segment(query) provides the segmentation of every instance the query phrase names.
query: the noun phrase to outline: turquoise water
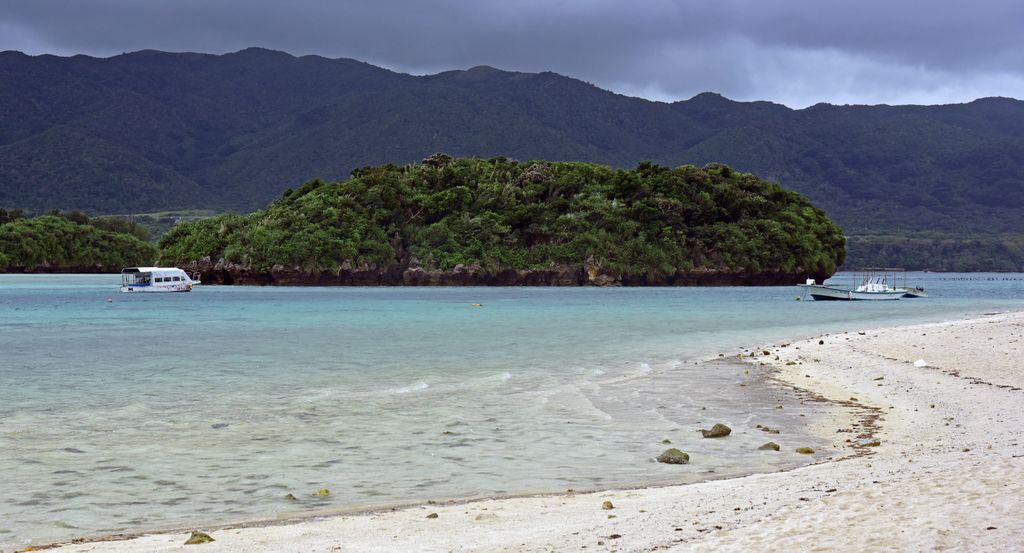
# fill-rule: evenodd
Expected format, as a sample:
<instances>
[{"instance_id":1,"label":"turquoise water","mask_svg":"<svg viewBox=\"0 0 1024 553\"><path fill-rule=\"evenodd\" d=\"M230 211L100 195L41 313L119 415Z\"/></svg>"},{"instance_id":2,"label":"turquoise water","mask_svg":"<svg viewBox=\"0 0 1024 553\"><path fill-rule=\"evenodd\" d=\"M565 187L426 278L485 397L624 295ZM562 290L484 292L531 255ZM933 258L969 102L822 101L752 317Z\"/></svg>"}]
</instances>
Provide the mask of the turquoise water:
<instances>
[{"instance_id":1,"label":"turquoise water","mask_svg":"<svg viewBox=\"0 0 1024 553\"><path fill-rule=\"evenodd\" d=\"M932 298L891 302L796 302L797 288L276 288L200 286L191 294L119 294L117 275L0 275L0 547L123 531L213 524L411 501L690 481L784 468L808 461L791 448L811 444L829 455L828 443L808 434L805 423L833 407L800 403L791 391L773 384L758 367L700 360L766 343L822 333L1024 308L1024 275L911 274L910 282L926 286ZM668 466L653 462L666 437L693 457L690 466ZM755 451L767 438L755 425L783 428L780 455ZM702 440L696 430L717 422L732 425L735 434L726 440ZM309 495L320 487L332 490L328 499Z\"/></svg>"}]
</instances>

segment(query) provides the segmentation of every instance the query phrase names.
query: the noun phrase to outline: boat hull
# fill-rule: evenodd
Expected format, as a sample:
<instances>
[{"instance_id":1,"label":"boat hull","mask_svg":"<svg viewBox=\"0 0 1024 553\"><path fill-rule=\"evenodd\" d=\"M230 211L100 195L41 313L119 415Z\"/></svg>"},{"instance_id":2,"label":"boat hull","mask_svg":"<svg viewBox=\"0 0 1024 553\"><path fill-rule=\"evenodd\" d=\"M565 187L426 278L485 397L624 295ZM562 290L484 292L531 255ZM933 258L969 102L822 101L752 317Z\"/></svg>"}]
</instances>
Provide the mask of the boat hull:
<instances>
[{"instance_id":1,"label":"boat hull","mask_svg":"<svg viewBox=\"0 0 1024 553\"><path fill-rule=\"evenodd\" d=\"M148 285L138 286L140 285L123 286L119 289L123 293L162 293L185 292L190 292L192 289L192 285L188 283L175 283L172 285L166 286Z\"/></svg>"},{"instance_id":2,"label":"boat hull","mask_svg":"<svg viewBox=\"0 0 1024 553\"><path fill-rule=\"evenodd\" d=\"M867 301L890 300L897 300L903 297L905 293L903 290L881 291L877 292L861 291L852 290L819 285L803 285L811 297L816 301Z\"/></svg>"}]
</instances>

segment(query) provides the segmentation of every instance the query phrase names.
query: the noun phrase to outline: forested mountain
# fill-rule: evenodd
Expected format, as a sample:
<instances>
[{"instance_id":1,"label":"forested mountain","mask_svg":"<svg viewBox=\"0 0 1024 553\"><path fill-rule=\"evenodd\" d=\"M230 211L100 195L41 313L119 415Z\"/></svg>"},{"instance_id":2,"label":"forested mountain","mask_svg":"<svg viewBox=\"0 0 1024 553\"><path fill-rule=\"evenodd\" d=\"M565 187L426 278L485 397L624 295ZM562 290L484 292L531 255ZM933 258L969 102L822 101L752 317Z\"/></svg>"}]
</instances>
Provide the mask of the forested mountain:
<instances>
[{"instance_id":1,"label":"forested mountain","mask_svg":"<svg viewBox=\"0 0 1024 553\"><path fill-rule=\"evenodd\" d=\"M583 162L519 162L503 158L458 160L439 153L416 164L358 169L351 179L330 184L316 179L286 193L266 209L244 216L232 214L178 224L160 240L160 263L203 273L203 282L317 284L438 284L569 285L592 284L664 285L723 284L791 284L809 277L827 279L845 259L845 241L839 228L802 196L721 164L667 168L644 162L632 171Z\"/></svg>"},{"instance_id":2,"label":"forested mountain","mask_svg":"<svg viewBox=\"0 0 1024 553\"><path fill-rule=\"evenodd\" d=\"M400 74L352 60L290 55L258 48L222 55L184 54L143 51L108 58L29 56L16 52L0 53L0 207L36 210L81 209L94 213L123 213L180 208L246 211L262 207L287 189L313 178L343 179L354 169L374 164L416 162L438 151L460 156L592 161L630 169L643 159L667 166L721 162L804 194L852 235L940 232L952 235L1024 232L1024 101L991 97L966 104L938 106L835 106L823 104L797 110L766 102L736 102L708 93L677 103L660 103L618 95L555 73L514 73L483 67L424 76Z\"/></svg>"}]
</instances>

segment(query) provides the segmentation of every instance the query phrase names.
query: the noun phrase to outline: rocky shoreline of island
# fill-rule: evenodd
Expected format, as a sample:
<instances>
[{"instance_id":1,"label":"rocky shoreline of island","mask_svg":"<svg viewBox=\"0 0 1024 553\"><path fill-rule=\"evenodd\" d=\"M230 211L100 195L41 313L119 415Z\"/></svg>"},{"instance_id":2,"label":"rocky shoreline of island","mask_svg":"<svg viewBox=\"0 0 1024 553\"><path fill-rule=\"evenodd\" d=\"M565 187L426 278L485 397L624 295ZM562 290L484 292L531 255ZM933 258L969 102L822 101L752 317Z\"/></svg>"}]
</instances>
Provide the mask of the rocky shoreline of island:
<instances>
[{"instance_id":1,"label":"rocky shoreline of island","mask_svg":"<svg viewBox=\"0 0 1024 553\"><path fill-rule=\"evenodd\" d=\"M752 272L699 269L651 276L618 273L590 260L576 265L560 265L544 269L486 269L477 264L458 265L449 271L421 267L414 258L382 268L366 265L354 266L349 262L342 263L337 270L308 271L301 268L279 265L263 270L219 259L215 261L208 257L199 261L186 264L180 267L191 274L198 273L204 284L234 285L329 286L539 286L562 287L585 286L679 286L683 287L704 286L789 286L813 277L821 282L832 274L817 272L776 271Z\"/></svg>"}]
</instances>

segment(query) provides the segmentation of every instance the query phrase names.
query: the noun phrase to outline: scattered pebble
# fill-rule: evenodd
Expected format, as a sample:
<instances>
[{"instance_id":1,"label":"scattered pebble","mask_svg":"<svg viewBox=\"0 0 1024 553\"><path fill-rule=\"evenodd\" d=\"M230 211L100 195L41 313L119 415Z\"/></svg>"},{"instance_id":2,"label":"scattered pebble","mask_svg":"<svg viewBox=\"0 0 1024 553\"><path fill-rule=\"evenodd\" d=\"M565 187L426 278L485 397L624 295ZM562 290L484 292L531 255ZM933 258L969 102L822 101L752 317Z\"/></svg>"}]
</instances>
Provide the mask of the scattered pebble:
<instances>
[{"instance_id":1,"label":"scattered pebble","mask_svg":"<svg viewBox=\"0 0 1024 553\"><path fill-rule=\"evenodd\" d=\"M189 537L184 544L187 545L203 544L215 541L211 536L203 532L199 531L193 531Z\"/></svg>"},{"instance_id":2,"label":"scattered pebble","mask_svg":"<svg viewBox=\"0 0 1024 553\"><path fill-rule=\"evenodd\" d=\"M669 464L687 464L689 461L689 455L675 448L670 448L665 451L655 459L660 463Z\"/></svg>"},{"instance_id":3,"label":"scattered pebble","mask_svg":"<svg viewBox=\"0 0 1024 553\"><path fill-rule=\"evenodd\" d=\"M728 436L731 432L731 428L725 425L720 423L716 423L710 430L700 430L704 438L715 438L724 437Z\"/></svg>"}]
</instances>

